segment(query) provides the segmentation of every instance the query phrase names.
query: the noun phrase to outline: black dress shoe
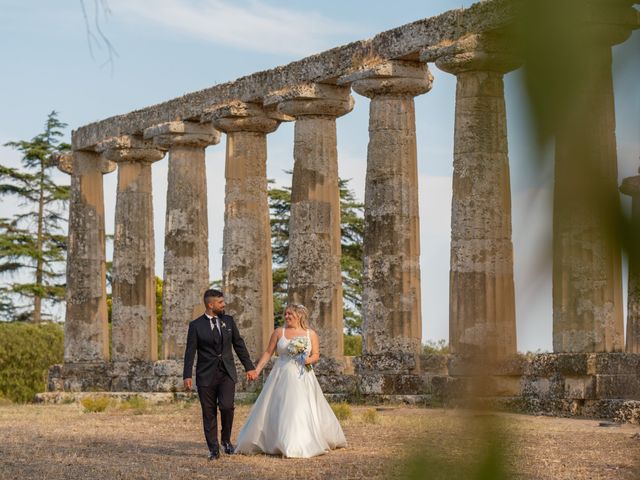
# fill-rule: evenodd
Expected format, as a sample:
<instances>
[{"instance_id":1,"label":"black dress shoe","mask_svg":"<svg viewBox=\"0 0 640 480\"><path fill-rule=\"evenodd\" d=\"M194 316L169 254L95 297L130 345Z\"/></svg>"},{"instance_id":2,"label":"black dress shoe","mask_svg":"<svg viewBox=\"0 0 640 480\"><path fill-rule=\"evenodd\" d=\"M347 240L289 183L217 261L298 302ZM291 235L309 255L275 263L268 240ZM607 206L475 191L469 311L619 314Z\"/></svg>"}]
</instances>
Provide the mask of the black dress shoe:
<instances>
[{"instance_id":1,"label":"black dress shoe","mask_svg":"<svg viewBox=\"0 0 640 480\"><path fill-rule=\"evenodd\" d=\"M215 448L209 452L208 459L209 460L216 460L220 458L220 453L218 448L217 447Z\"/></svg>"},{"instance_id":2,"label":"black dress shoe","mask_svg":"<svg viewBox=\"0 0 640 480\"><path fill-rule=\"evenodd\" d=\"M235 449L233 445L229 442L222 442L224 452L228 455L232 455L233 454Z\"/></svg>"}]
</instances>

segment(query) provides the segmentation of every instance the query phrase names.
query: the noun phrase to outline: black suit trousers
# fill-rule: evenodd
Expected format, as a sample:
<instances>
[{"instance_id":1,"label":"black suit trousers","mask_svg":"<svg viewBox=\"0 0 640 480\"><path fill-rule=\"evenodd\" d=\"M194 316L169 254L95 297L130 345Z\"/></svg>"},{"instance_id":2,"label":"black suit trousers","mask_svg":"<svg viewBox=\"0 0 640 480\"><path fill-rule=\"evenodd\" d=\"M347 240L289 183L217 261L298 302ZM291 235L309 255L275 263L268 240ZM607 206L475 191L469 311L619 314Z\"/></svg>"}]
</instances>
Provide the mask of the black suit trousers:
<instances>
[{"instance_id":1,"label":"black suit trousers","mask_svg":"<svg viewBox=\"0 0 640 480\"><path fill-rule=\"evenodd\" d=\"M198 386L198 394L202 411L204 434L210 452L219 448L217 428L217 409L220 408L221 437L221 441L230 443L234 412L235 384L223 366L214 369L212 381L208 386Z\"/></svg>"}]
</instances>

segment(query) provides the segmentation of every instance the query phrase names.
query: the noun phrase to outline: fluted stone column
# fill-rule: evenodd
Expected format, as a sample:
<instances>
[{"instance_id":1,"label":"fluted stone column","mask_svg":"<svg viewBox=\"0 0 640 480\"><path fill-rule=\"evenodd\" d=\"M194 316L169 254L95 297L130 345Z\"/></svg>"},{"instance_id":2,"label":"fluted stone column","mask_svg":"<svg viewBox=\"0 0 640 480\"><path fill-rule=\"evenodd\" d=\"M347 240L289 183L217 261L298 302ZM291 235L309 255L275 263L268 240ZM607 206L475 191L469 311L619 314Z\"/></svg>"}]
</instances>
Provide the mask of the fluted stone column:
<instances>
[{"instance_id":1,"label":"fluted stone column","mask_svg":"<svg viewBox=\"0 0 640 480\"><path fill-rule=\"evenodd\" d=\"M224 227L222 273L227 312L234 316L251 354L257 358L266 347L273 325L273 315L271 241L266 172L267 150L266 134L275 131L279 122L268 116L258 105L235 102L211 112L210 117L217 129L227 134L225 174L225 222ZM214 226L211 233L221 230L223 226Z\"/></svg>"},{"instance_id":2,"label":"fluted stone column","mask_svg":"<svg viewBox=\"0 0 640 480\"><path fill-rule=\"evenodd\" d=\"M626 352L631 353L640 353L640 252L638 249L637 241L629 252L629 258L627 310L626 343ZM633 237L636 241L640 232L640 175L625 178L619 190L626 195L630 195L632 200L631 221L631 225L635 236Z\"/></svg>"},{"instance_id":3,"label":"fluted stone column","mask_svg":"<svg viewBox=\"0 0 640 480\"><path fill-rule=\"evenodd\" d=\"M452 196L449 342L452 353L471 354L481 353L495 358L515 354L517 350L511 219L511 197L503 75L519 65L518 59L508 51L500 38L475 35L470 35L446 47L427 50L422 57L424 61L434 61L441 70L454 74L457 78Z\"/></svg>"},{"instance_id":4,"label":"fluted stone column","mask_svg":"<svg viewBox=\"0 0 640 480\"><path fill-rule=\"evenodd\" d=\"M629 36L629 29L611 24L590 24L602 17L591 12L582 28L586 34L580 46L583 50L575 54L581 74L572 87L572 94L576 100L558 128L555 145L555 159L553 267L553 348L555 352L610 352L623 350L623 328L621 252L616 233L615 219L618 211L617 165L614 104L611 62L611 45L624 41ZM635 15L630 2L590 2L589 7L607 14L613 20L618 13Z\"/></svg>"},{"instance_id":5,"label":"fluted stone column","mask_svg":"<svg viewBox=\"0 0 640 480\"><path fill-rule=\"evenodd\" d=\"M71 175L71 191L69 211L67 265L66 278L66 310L64 330L64 363L93 362L109 361L109 342L106 294L105 240L103 174L112 172L115 168L115 164L106 160L96 153L87 151L74 151L72 156L60 158L59 169Z\"/></svg>"},{"instance_id":6,"label":"fluted stone column","mask_svg":"<svg viewBox=\"0 0 640 480\"><path fill-rule=\"evenodd\" d=\"M151 163L164 157L164 152L137 137L123 136L107 140L98 146L107 158L118 163L118 181L115 218L112 294L112 360L116 362L125 361L157 361L157 330L155 296L155 267L152 196Z\"/></svg>"},{"instance_id":7,"label":"fluted stone column","mask_svg":"<svg viewBox=\"0 0 640 480\"><path fill-rule=\"evenodd\" d=\"M209 284L207 194L205 159L205 147L219 142L221 136L211 125L192 122L170 122L146 129L143 138L153 141L155 145L169 150L165 236L162 325L162 350L164 359L183 359L186 343L186 336L189 322L201 314L203 309L203 294Z\"/></svg>"},{"instance_id":8,"label":"fluted stone column","mask_svg":"<svg viewBox=\"0 0 640 480\"><path fill-rule=\"evenodd\" d=\"M277 103L279 111L296 119L294 137L294 164L292 184L291 214L289 224L288 277L288 295L290 303L300 303L308 308L312 326L319 333L321 356L338 360L344 357L342 284L341 265L340 197L337 154L336 118L351 111L354 103L349 88L323 84L304 84L275 94L266 100L264 104Z\"/></svg>"},{"instance_id":9,"label":"fluted stone column","mask_svg":"<svg viewBox=\"0 0 640 480\"><path fill-rule=\"evenodd\" d=\"M389 353L407 354L414 359L421 347L421 307L418 187L414 97L428 91L431 87L432 77L424 63L403 61L392 61L367 70L361 71L341 79L339 83L352 83L352 87L357 93L370 98L369 137L365 193L364 272L363 313L364 353L373 355Z\"/></svg>"}]
</instances>

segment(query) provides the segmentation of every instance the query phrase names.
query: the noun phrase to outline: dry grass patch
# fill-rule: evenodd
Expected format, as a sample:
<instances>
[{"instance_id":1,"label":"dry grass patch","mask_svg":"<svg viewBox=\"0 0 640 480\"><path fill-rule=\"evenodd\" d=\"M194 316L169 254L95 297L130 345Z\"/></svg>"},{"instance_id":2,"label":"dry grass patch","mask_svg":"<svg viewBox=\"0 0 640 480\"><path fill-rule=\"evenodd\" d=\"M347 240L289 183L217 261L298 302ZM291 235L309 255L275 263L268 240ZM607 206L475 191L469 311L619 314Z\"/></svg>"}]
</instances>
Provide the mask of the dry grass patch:
<instances>
[{"instance_id":1,"label":"dry grass patch","mask_svg":"<svg viewBox=\"0 0 640 480\"><path fill-rule=\"evenodd\" d=\"M351 407L348 403L344 402L338 403L331 403L331 407L337 419L342 422L351 418L352 414Z\"/></svg>"},{"instance_id":2,"label":"dry grass patch","mask_svg":"<svg viewBox=\"0 0 640 480\"><path fill-rule=\"evenodd\" d=\"M364 423L369 424L375 424L379 423L379 416L377 412L374 408L369 408L362 413L362 419Z\"/></svg>"},{"instance_id":3,"label":"dry grass patch","mask_svg":"<svg viewBox=\"0 0 640 480\"><path fill-rule=\"evenodd\" d=\"M131 409L108 408L98 415L85 415L81 405L7 405L0 408L0 478L41 479L208 479L306 479L463 478L481 463L486 450L486 433L476 416L448 410L398 407L376 410L376 424L365 420L369 407L350 406L352 417L341 421L349 446L312 459L284 459L274 456L224 456L218 461L209 463L202 432L200 407L197 403L164 405L148 405L140 415L132 415ZM640 426L598 427L598 421L562 419L516 415L486 416L491 426L499 425L501 453L507 478L544 480L571 479L638 479L640 446ZM250 411L250 406L237 406L232 442ZM410 468L416 474L410 477Z\"/></svg>"},{"instance_id":4,"label":"dry grass patch","mask_svg":"<svg viewBox=\"0 0 640 480\"><path fill-rule=\"evenodd\" d=\"M88 413L96 413L103 412L110 406L112 402L110 398L106 396L101 396L97 395L95 396L88 396L83 398L80 402L84 409Z\"/></svg>"}]
</instances>

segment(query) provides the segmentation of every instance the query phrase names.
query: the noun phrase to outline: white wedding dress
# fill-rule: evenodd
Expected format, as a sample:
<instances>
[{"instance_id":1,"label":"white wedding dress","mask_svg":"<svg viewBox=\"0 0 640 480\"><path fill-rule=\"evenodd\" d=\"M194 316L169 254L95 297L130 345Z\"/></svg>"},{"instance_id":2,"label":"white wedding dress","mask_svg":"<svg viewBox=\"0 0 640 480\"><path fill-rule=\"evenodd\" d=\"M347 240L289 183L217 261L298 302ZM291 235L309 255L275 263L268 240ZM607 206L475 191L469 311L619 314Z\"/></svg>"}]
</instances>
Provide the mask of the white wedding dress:
<instances>
[{"instance_id":1,"label":"white wedding dress","mask_svg":"<svg viewBox=\"0 0 640 480\"><path fill-rule=\"evenodd\" d=\"M260 394L238 436L235 453L250 454L263 453L281 455L286 457L305 458L321 455L332 449L346 446L346 440L340 424L323 394L314 372L301 369L299 364L288 355L287 347L291 339L284 337L284 331L277 343L276 349L278 356Z\"/></svg>"}]
</instances>

